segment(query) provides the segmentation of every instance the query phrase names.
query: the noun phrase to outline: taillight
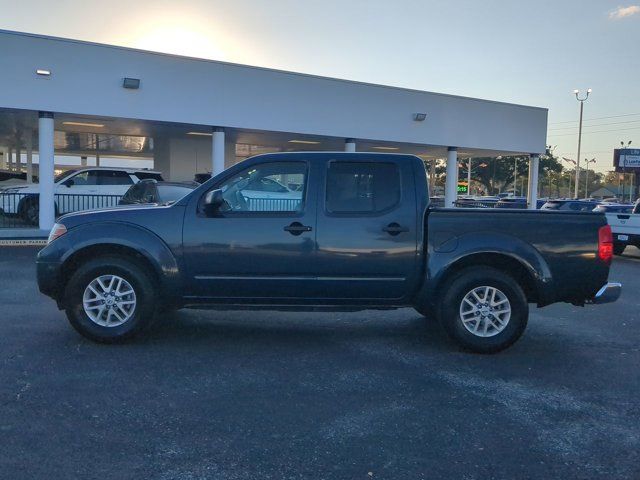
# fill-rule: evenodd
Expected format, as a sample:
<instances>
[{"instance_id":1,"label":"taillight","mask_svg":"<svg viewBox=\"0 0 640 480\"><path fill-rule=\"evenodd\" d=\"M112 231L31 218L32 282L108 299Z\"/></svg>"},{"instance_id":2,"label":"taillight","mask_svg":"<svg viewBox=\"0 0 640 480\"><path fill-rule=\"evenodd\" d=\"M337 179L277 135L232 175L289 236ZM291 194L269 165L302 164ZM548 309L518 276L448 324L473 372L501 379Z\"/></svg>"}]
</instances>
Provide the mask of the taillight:
<instances>
[{"instance_id":1,"label":"taillight","mask_svg":"<svg viewBox=\"0 0 640 480\"><path fill-rule=\"evenodd\" d=\"M598 255L601 260L607 263L611 262L613 255L613 238L612 231L610 225L606 225L599 228L598 235Z\"/></svg>"},{"instance_id":2,"label":"taillight","mask_svg":"<svg viewBox=\"0 0 640 480\"><path fill-rule=\"evenodd\" d=\"M66 227L62 224L55 223L49 235L47 243L49 244L53 241L66 233L67 233L67 231Z\"/></svg>"}]
</instances>

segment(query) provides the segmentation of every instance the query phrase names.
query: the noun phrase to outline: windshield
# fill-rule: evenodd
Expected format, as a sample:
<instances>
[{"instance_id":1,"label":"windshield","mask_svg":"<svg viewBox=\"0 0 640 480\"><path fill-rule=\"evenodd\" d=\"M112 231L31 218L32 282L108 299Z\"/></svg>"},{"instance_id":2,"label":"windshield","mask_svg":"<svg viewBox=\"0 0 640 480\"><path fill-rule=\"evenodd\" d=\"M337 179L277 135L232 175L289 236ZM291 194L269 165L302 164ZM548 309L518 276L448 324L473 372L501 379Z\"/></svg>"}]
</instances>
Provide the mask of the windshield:
<instances>
[{"instance_id":1,"label":"windshield","mask_svg":"<svg viewBox=\"0 0 640 480\"><path fill-rule=\"evenodd\" d=\"M71 169L73 170L68 170L61 173L54 177L54 181L55 183L59 183L73 174L74 174L79 170L75 170Z\"/></svg>"}]
</instances>

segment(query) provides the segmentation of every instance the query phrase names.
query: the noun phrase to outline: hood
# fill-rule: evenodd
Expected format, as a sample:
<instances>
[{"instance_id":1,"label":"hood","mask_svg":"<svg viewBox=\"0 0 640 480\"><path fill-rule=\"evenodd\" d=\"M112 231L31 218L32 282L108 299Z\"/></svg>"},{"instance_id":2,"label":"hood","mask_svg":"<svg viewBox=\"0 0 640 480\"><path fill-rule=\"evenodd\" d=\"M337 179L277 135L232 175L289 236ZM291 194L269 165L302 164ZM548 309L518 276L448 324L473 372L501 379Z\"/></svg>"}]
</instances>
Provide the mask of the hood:
<instances>
[{"instance_id":1,"label":"hood","mask_svg":"<svg viewBox=\"0 0 640 480\"><path fill-rule=\"evenodd\" d=\"M135 205L124 205L95 210L83 211L66 214L60 217L56 222L63 224L68 228L72 228L77 225L95 222L131 222L138 223L142 219L146 220L157 215L163 215L166 210L174 207L174 205L167 206L154 204L137 204Z\"/></svg>"}]
</instances>

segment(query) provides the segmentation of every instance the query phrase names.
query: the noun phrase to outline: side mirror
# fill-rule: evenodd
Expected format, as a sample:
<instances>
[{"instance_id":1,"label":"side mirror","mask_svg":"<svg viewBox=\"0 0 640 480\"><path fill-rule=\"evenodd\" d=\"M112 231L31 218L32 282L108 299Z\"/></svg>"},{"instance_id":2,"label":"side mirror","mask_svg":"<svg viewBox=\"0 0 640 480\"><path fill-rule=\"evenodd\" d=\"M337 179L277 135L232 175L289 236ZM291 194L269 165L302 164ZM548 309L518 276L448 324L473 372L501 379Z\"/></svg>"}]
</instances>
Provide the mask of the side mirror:
<instances>
[{"instance_id":1,"label":"side mirror","mask_svg":"<svg viewBox=\"0 0 640 480\"><path fill-rule=\"evenodd\" d=\"M68 188L72 187L74 184L74 180L72 179L70 179L65 182L64 181L64 185Z\"/></svg>"},{"instance_id":2,"label":"side mirror","mask_svg":"<svg viewBox=\"0 0 640 480\"><path fill-rule=\"evenodd\" d=\"M208 215L213 215L221 210L222 207L227 203L223 196L223 192L219 188L214 190L210 191L205 195L204 204L205 213Z\"/></svg>"}]
</instances>

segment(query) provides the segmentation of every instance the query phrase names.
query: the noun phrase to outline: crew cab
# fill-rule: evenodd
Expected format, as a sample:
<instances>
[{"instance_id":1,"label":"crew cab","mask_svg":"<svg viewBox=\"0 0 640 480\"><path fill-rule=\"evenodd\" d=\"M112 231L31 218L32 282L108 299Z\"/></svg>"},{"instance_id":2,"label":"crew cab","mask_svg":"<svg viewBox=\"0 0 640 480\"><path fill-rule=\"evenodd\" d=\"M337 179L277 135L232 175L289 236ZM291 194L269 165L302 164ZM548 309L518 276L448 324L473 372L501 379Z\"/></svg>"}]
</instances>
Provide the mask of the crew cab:
<instances>
[{"instance_id":1,"label":"crew cab","mask_svg":"<svg viewBox=\"0 0 640 480\"><path fill-rule=\"evenodd\" d=\"M614 245L614 254L621 255L629 244L640 248L640 199L632 208L631 212L625 213L618 212L605 214L608 222L612 229Z\"/></svg>"},{"instance_id":2,"label":"crew cab","mask_svg":"<svg viewBox=\"0 0 640 480\"><path fill-rule=\"evenodd\" d=\"M558 301L577 304L613 302L620 295L621 284L607 282L612 254L612 235L603 214L515 210L430 208L427 179L422 159L411 155L364 153L305 152L268 154L250 158L217 175L170 206L125 207L64 215L52 229L49 243L37 256L37 274L40 291L54 299L79 333L98 342L117 342L136 335L160 312L180 308L316 310L345 311L412 307L424 315L438 319L448 334L465 348L479 352L498 352L518 340L527 325L530 303L541 307ZM297 194L255 202L244 192L271 180Z\"/></svg>"},{"instance_id":3,"label":"crew cab","mask_svg":"<svg viewBox=\"0 0 640 480\"><path fill-rule=\"evenodd\" d=\"M83 167L76 169L66 170L55 177L54 182L55 210L57 215L88 209L115 206L130 186L144 179L163 180L160 172L141 169L136 169L112 167ZM39 211L38 197L39 191L39 184L33 184L13 185L0 190L0 208L5 215L18 215L26 222L34 225L38 223Z\"/></svg>"}]
</instances>

